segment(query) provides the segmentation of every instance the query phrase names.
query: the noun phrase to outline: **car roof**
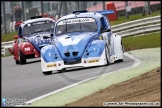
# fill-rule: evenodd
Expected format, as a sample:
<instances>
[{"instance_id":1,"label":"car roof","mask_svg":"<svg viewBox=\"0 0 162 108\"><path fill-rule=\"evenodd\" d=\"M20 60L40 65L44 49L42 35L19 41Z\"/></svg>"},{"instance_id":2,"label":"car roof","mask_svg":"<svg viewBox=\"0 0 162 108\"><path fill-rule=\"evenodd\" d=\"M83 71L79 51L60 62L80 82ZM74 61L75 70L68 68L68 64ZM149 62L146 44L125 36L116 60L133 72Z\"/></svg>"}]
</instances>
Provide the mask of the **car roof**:
<instances>
[{"instance_id":1,"label":"car roof","mask_svg":"<svg viewBox=\"0 0 162 108\"><path fill-rule=\"evenodd\" d=\"M98 13L92 12L88 12L86 13L72 14L61 17L58 21L59 22L61 20L70 19L71 18L84 17L84 18L87 17L91 17L95 19L97 19L103 16L104 15L102 15Z\"/></svg>"},{"instance_id":2,"label":"car roof","mask_svg":"<svg viewBox=\"0 0 162 108\"><path fill-rule=\"evenodd\" d=\"M50 20L54 22L55 24L55 20L54 20L50 18L39 18L35 19L30 19L23 22L20 26L23 27L27 24L39 21L43 21Z\"/></svg>"}]
</instances>

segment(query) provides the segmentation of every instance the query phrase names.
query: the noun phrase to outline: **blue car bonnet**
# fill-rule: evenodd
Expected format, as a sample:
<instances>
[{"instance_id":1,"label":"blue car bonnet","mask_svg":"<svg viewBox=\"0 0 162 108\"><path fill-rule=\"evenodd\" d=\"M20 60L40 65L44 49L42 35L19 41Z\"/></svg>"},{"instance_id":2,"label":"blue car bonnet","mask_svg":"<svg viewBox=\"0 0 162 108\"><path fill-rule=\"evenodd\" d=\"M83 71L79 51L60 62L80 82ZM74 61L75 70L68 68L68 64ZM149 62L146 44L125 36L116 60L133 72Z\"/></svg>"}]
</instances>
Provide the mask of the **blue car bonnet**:
<instances>
[{"instance_id":1,"label":"blue car bonnet","mask_svg":"<svg viewBox=\"0 0 162 108\"><path fill-rule=\"evenodd\" d=\"M47 45L51 43L51 39L50 38L46 39L43 39L44 36L48 36L52 33L50 32L38 32L40 33L29 34L24 37L25 39L26 40L30 42L36 49L39 53L41 48L41 47Z\"/></svg>"},{"instance_id":2,"label":"blue car bonnet","mask_svg":"<svg viewBox=\"0 0 162 108\"><path fill-rule=\"evenodd\" d=\"M76 32L74 33L70 33L61 35L57 37L56 36L55 44L63 60L68 62L68 61L72 62L70 61L76 61L80 59L81 59L82 56L86 47L89 43L89 42L93 37L97 35L97 33L91 32L86 32L84 33L80 32Z\"/></svg>"}]
</instances>

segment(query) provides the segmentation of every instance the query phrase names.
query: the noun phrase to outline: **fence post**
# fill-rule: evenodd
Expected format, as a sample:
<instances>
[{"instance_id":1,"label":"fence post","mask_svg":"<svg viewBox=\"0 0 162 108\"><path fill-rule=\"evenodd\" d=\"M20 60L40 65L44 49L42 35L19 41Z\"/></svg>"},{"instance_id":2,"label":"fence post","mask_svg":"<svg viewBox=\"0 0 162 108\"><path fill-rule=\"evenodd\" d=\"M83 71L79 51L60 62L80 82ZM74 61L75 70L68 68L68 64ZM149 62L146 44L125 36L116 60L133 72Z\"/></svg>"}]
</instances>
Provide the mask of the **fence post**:
<instances>
[{"instance_id":1,"label":"fence post","mask_svg":"<svg viewBox=\"0 0 162 108\"><path fill-rule=\"evenodd\" d=\"M77 3L77 10L81 10L80 9L79 3L80 4L78 0Z\"/></svg>"},{"instance_id":2,"label":"fence post","mask_svg":"<svg viewBox=\"0 0 162 108\"><path fill-rule=\"evenodd\" d=\"M42 16L44 16L44 10L43 5L43 1L41 1L41 6Z\"/></svg>"},{"instance_id":3,"label":"fence post","mask_svg":"<svg viewBox=\"0 0 162 108\"><path fill-rule=\"evenodd\" d=\"M25 21L25 13L24 10L25 12L24 6L24 2L26 1L21 1L22 7L22 13L23 21Z\"/></svg>"},{"instance_id":4,"label":"fence post","mask_svg":"<svg viewBox=\"0 0 162 108\"><path fill-rule=\"evenodd\" d=\"M5 1L2 1L3 5L3 12L4 24L4 33L6 34L7 33L6 26L6 21L5 8Z\"/></svg>"},{"instance_id":5,"label":"fence post","mask_svg":"<svg viewBox=\"0 0 162 108\"><path fill-rule=\"evenodd\" d=\"M151 15L151 10L150 5L150 1L147 1L148 5L148 14Z\"/></svg>"},{"instance_id":6,"label":"fence post","mask_svg":"<svg viewBox=\"0 0 162 108\"><path fill-rule=\"evenodd\" d=\"M125 8L126 18L129 19L129 13L128 13L126 8L128 5L128 1L125 1L125 6L126 4Z\"/></svg>"},{"instance_id":7,"label":"fence post","mask_svg":"<svg viewBox=\"0 0 162 108\"><path fill-rule=\"evenodd\" d=\"M97 11L97 6L96 8L97 2L98 1L94 1L95 11Z\"/></svg>"},{"instance_id":8,"label":"fence post","mask_svg":"<svg viewBox=\"0 0 162 108\"><path fill-rule=\"evenodd\" d=\"M62 6L62 2L61 0L60 4L59 8L60 7L59 11L58 20L60 18Z\"/></svg>"},{"instance_id":9,"label":"fence post","mask_svg":"<svg viewBox=\"0 0 162 108\"><path fill-rule=\"evenodd\" d=\"M62 14L65 15L69 12L67 12L68 10L67 5L67 1L63 1L62 4L63 5L62 10Z\"/></svg>"},{"instance_id":10,"label":"fence post","mask_svg":"<svg viewBox=\"0 0 162 108\"><path fill-rule=\"evenodd\" d=\"M82 7L83 5L82 9L83 8L84 11L87 7L87 5L86 1L82 1L83 3Z\"/></svg>"},{"instance_id":11,"label":"fence post","mask_svg":"<svg viewBox=\"0 0 162 108\"><path fill-rule=\"evenodd\" d=\"M103 1L103 10L105 10L105 1Z\"/></svg>"}]
</instances>

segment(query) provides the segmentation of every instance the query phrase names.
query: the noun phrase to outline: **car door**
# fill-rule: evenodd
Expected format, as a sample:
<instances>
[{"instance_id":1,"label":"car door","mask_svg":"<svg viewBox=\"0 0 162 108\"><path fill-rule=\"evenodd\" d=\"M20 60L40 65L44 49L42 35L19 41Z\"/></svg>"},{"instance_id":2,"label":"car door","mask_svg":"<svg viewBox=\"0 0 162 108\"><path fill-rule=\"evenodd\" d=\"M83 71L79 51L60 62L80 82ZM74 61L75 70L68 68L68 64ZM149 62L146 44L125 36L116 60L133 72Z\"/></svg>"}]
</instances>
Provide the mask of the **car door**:
<instances>
[{"instance_id":1,"label":"car door","mask_svg":"<svg viewBox=\"0 0 162 108\"><path fill-rule=\"evenodd\" d=\"M105 31L108 27L106 22L104 18L105 17L100 17L100 32L103 38L103 41L104 39L108 47L110 44L111 36L111 32L107 32Z\"/></svg>"},{"instance_id":2,"label":"car door","mask_svg":"<svg viewBox=\"0 0 162 108\"><path fill-rule=\"evenodd\" d=\"M109 28L110 30L111 28L110 24L108 20L108 19L102 16L100 19L100 23L101 31L100 30L101 33L101 37L102 35L103 39L106 43L110 52L110 56L114 54L113 47L114 43L113 45L112 32L113 31L106 32L108 31L103 31Z\"/></svg>"}]
</instances>

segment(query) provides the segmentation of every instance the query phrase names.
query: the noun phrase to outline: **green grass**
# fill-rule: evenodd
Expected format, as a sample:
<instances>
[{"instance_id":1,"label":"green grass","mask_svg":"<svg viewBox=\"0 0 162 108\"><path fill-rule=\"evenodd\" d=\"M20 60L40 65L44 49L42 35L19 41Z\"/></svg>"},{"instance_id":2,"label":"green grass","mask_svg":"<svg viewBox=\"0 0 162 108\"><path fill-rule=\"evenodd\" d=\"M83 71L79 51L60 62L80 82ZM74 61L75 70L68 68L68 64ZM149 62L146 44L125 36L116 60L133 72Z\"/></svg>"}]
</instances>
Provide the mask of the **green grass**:
<instances>
[{"instance_id":1,"label":"green grass","mask_svg":"<svg viewBox=\"0 0 162 108\"><path fill-rule=\"evenodd\" d=\"M2 34L1 37L1 42L5 42L15 40L14 37L16 34L17 36L17 32L10 32L12 33Z\"/></svg>"},{"instance_id":2,"label":"green grass","mask_svg":"<svg viewBox=\"0 0 162 108\"><path fill-rule=\"evenodd\" d=\"M129 19L126 18L126 16L119 17L118 20L114 21L110 21L111 26L123 23L130 21L136 20L149 17L161 15L161 10L155 12L154 13L153 11L151 15L148 15L148 14L144 16L143 17L142 13L133 15L129 15Z\"/></svg>"},{"instance_id":3,"label":"green grass","mask_svg":"<svg viewBox=\"0 0 162 108\"><path fill-rule=\"evenodd\" d=\"M11 54L3 56L1 53L1 57L3 57L14 56Z\"/></svg>"},{"instance_id":4,"label":"green grass","mask_svg":"<svg viewBox=\"0 0 162 108\"><path fill-rule=\"evenodd\" d=\"M155 33L146 34L142 35L129 37L123 37L122 39L124 46L125 51L127 51L139 49L151 48L160 47L161 45L161 40L160 42L161 38L161 32L157 32Z\"/></svg>"}]
</instances>

